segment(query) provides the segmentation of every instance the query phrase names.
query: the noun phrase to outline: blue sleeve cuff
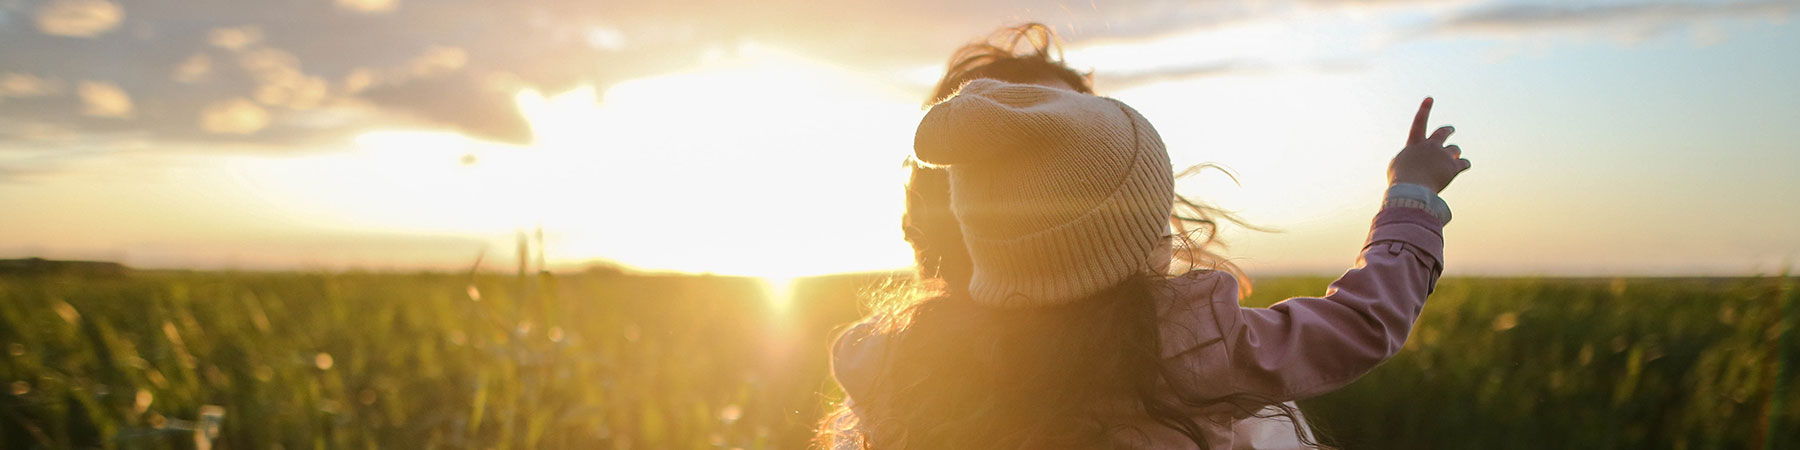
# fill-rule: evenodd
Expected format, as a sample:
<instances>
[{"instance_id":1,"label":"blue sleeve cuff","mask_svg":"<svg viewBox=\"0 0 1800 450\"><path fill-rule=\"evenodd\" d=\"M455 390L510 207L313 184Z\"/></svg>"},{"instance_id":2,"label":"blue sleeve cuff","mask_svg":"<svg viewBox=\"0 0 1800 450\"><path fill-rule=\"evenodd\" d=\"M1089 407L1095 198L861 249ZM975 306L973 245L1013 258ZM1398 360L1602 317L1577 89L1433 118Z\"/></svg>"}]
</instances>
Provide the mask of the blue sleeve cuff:
<instances>
[{"instance_id":1,"label":"blue sleeve cuff","mask_svg":"<svg viewBox=\"0 0 1800 450\"><path fill-rule=\"evenodd\" d=\"M1421 209L1429 213L1443 224L1447 224L1452 218L1451 211L1446 202L1429 188L1421 185L1409 183L1396 183L1388 188L1384 199L1383 208L1394 207L1407 207Z\"/></svg>"}]
</instances>

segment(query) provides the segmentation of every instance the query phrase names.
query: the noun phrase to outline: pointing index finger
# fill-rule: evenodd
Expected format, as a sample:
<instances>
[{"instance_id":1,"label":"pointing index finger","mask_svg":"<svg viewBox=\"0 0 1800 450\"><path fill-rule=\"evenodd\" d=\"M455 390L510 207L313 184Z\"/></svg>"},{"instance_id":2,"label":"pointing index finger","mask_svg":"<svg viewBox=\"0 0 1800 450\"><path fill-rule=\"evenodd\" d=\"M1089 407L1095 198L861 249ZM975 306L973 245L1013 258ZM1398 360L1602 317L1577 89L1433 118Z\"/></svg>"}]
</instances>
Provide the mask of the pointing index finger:
<instances>
[{"instance_id":1,"label":"pointing index finger","mask_svg":"<svg viewBox=\"0 0 1800 450\"><path fill-rule=\"evenodd\" d=\"M1426 139L1426 129L1431 108L1433 104L1433 98L1427 96L1421 104L1413 122L1407 143L1409 145Z\"/></svg>"}]
</instances>

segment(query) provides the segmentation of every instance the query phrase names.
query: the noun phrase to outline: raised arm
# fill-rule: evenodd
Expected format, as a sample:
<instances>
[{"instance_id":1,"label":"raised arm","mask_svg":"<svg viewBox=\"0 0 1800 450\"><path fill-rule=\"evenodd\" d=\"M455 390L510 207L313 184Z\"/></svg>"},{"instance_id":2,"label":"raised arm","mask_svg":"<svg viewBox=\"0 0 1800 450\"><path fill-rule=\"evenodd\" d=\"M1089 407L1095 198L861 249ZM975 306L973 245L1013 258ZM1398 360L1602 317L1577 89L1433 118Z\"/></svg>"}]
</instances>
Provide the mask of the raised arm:
<instances>
[{"instance_id":1,"label":"raised arm","mask_svg":"<svg viewBox=\"0 0 1800 450\"><path fill-rule=\"evenodd\" d=\"M1323 394L1348 384L1400 351L1444 267L1442 229L1451 217L1448 208L1436 194L1470 165L1457 146L1443 144L1454 130L1445 126L1429 136L1423 134L1433 100L1426 98L1417 115L1406 147L1394 158L1389 170L1390 189L1354 268L1332 283L1323 297L1292 298L1267 308L1246 308L1216 300L1215 312L1224 340L1232 382L1236 389L1274 400L1299 399Z\"/></svg>"},{"instance_id":2,"label":"raised arm","mask_svg":"<svg viewBox=\"0 0 1800 450\"><path fill-rule=\"evenodd\" d=\"M1215 305L1229 362L1229 371L1235 390L1274 400L1302 399L1328 392L1350 383L1400 351L1442 269L1442 224L1423 209L1389 206L1378 213L1369 238L1355 267L1331 284L1324 296L1292 298L1267 308L1246 308L1216 300Z\"/></svg>"}]
</instances>

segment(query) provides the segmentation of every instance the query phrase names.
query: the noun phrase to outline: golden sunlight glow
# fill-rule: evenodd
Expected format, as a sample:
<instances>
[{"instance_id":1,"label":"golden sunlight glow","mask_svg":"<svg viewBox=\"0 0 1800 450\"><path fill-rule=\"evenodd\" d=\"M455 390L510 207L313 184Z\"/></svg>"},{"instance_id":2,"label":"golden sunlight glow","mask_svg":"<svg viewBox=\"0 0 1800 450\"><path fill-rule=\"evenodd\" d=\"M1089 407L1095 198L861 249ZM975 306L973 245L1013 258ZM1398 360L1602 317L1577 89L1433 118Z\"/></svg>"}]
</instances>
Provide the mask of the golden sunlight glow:
<instances>
[{"instance_id":1,"label":"golden sunlight glow","mask_svg":"<svg viewBox=\"0 0 1800 450\"><path fill-rule=\"evenodd\" d=\"M509 254L515 232L543 227L548 262L565 267L603 259L642 269L768 277L775 298L784 298L793 277L852 271L897 269L910 265L911 254L899 232L905 157L919 116L918 93L898 91L873 74L856 72L777 49L746 45L701 62L689 70L615 84L603 91L588 85L553 95L527 89L514 96L535 137L530 146L501 145L440 131L384 130L362 134L348 151L289 159L241 158L241 180L313 225L396 233L478 237L493 256ZM1293 213L1341 206L1345 195L1369 194L1339 184L1345 177L1296 171L1362 166L1376 174L1386 148L1342 143L1373 141L1371 122L1362 116L1329 117L1362 103L1348 79L1318 74L1213 77L1209 83L1154 83L1103 93L1128 101L1156 122L1178 166L1211 161L1236 168L1247 184L1241 190L1215 174L1182 183L1185 191L1245 212L1263 224L1311 220ZM1150 41L1089 51L1095 58L1167 48L1167 42ZM1301 132L1284 128L1295 122L1330 125ZM1299 157L1333 164L1291 165Z\"/></svg>"},{"instance_id":2,"label":"golden sunlight glow","mask_svg":"<svg viewBox=\"0 0 1800 450\"><path fill-rule=\"evenodd\" d=\"M490 143L447 132L406 130L369 131L355 139L355 147L345 151L278 160L263 158L239 158L232 161L241 183L269 197L270 203L281 203L316 225L410 233L478 234L508 233L534 222L530 213L535 200L519 189L520 180L528 180L537 156L521 148Z\"/></svg>"},{"instance_id":3,"label":"golden sunlight glow","mask_svg":"<svg viewBox=\"0 0 1800 450\"><path fill-rule=\"evenodd\" d=\"M350 151L278 161L248 158L238 164L244 179L323 225L401 232L483 236L495 253L508 248L512 232L544 227L545 253L552 265L576 265L600 259L644 269L781 277L906 267L911 258L897 226L902 202L902 160L909 151L912 128L921 113L911 96L868 81L876 78L778 50L748 45L686 71L620 83L602 91L587 86L552 95L526 89L514 99L535 134L532 146L497 145L445 132L386 130L360 135Z\"/></svg>"},{"instance_id":4,"label":"golden sunlight glow","mask_svg":"<svg viewBox=\"0 0 1800 450\"><path fill-rule=\"evenodd\" d=\"M870 77L781 51L748 45L693 70L621 83L598 95L584 89L547 97L531 91L520 94L519 103L539 140L531 151L544 152L549 163L535 180L549 200L540 211L549 236L548 253L552 261L571 262L603 257L642 268L752 275L796 275L904 267L911 259L896 226L901 205L901 161L909 150L912 127L921 113L908 97L866 81Z\"/></svg>"},{"instance_id":5,"label":"golden sunlight glow","mask_svg":"<svg viewBox=\"0 0 1800 450\"><path fill-rule=\"evenodd\" d=\"M790 276L764 276L759 278L763 286L764 293L772 306L778 311L786 311L793 301L794 290L800 279Z\"/></svg>"}]
</instances>

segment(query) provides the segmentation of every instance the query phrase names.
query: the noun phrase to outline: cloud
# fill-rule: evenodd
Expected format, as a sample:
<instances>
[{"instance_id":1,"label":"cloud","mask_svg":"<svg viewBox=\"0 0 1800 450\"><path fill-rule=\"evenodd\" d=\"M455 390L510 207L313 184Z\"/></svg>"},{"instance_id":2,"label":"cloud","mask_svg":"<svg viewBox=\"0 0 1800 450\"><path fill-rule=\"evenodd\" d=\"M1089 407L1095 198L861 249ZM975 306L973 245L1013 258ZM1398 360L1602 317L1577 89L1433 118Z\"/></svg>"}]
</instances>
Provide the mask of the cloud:
<instances>
[{"instance_id":1,"label":"cloud","mask_svg":"<svg viewBox=\"0 0 1800 450\"><path fill-rule=\"evenodd\" d=\"M56 125L44 122L28 121L19 122L0 122L0 135L15 135L28 136L34 140L41 141L63 141L75 136L66 130ZM0 148L6 147L0 144ZM6 151L14 150L10 148Z\"/></svg>"},{"instance_id":2,"label":"cloud","mask_svg":"<svg viewBox=\"0 0 1800 450\"><path fill-rule=\"evenodd\" d=\"M226 50L239 51L258 43L262 40L263 36L261 29L254 26L241 26L237 27L216 28L209 31L208 35L208 42L212 45Z\"/></svg>"},{"instance_id":3,"label":"cloud","mask_svg":"<svg viewBox=\"0 0 1800 450\"><path fill-rule=\"evenodd\" d=\"M269 47L260 47L242 51L238 54L237 61L240 67L258 81L265 83L287 78L305 76L301 73L299 58L292 53L281 49Z\"/></svg>"},{"instance_id":4,"label":"cloud","mask_svg":"<svg viewBox=\"0 0 1800 450\"><path fill-rule=\"evenodd\" d=\"M105 0L52 0L39 6L36 12L35 21L39 31L50 35L89 38L99 36L115 29L123 19L123 10L117 5Z\"/></svg>"},{"instance_id":5,"label":"cloud","mask_svg":"<svg viewBox=\"0 0 1800 450\"><path fill-rule=\"evenodd\" d=\"M1435 32L1468 32L1509 35L1533 32L1624 26L1640 32L1664 30L1676 25L1696 22L1705 19L1729 17L1787 17L1799 4L1792 1L1752 1L1720 3L1640 3L1593 5L1549 4L1501 4L1471 10L1443 21L1434 27Z\"/></svg>"},{"instance_id":6,"label":"cloud","mask_svg":"<svg viewBox=\"0 0 1800 450\"><path fill-rule=\"evenodd\" d=\"M328 83L321 77L308 74L301 70L299 59L293 54L284 50L266 47L259 47L239 52L238 64L257 84L252 96L260 103L270 106L278 106L299 110L311 109L318 106L326 100L329 89Z\"/></svg>"},{"instance_id":7,"label":"cloud","mask_svg":"<svg viewBox=\"0 0 1800 450\"><path fill-rule=\"evenodd\" d=\"M307 110L320 106L327 98L329 87L326 81L319 77L302 75L260 85L253 93L253 98L264 105L284 107L295 110Z\"/></svg>"},{"instance_id":8,"label":"cloud","mask_svg":"<svg viewBox=\"0 0 1800 450\"><path fill-rule=\"evenodd\" d=\"M370 14L391 12L398 7L398 0L336 0L337 6L354 12Z\"/></svg>"},{"instance_id":9,"label":"cloud","mask_svg":"<svg viewBox=\"0 0 1800 450\"><path fill-rule=\"evenodd\" d=\"M172 72L171 78L178 82L190 84L204 81L212 71L212 65L210 56L204 53L196 53L175 66Z\"/></svg>"},{"instance_id":10,"label":"cloud","mask_svg":"<svg viewBox=\"0 0 1800 450\"><path fill-rule=\"evenodd\" d=\"M133 114L133 104L129 95L122 89L115 84L105 82L83 81L77 85L77 93L83 105L83 114L94 117L111 118L130 118Z\"/></svg>"},{"instance_id":11,"label":"cloud","mask_svg":"<svg viewBox=\"0 0 1800 450\"><path fill-rule=\"evenodd\" d=\"M57 170L53 168L45 167L41 164L35 164L31 166L19 165L0 165L0 184L16 184L27 183L35 179L55 174Z\"/></svg>"},{"instance_id":12,"label":"cloud","mask_svg":"<svg viewBox=\"0 0 1800 450\"><path fill-rule=\"evenodd\" d=\"M28 74L7 72L9 73L0 73L0 102L9 97L22 98L45 96L58 94L61 90L61 83L53 79L45 79Z\"/></svg>"},{"instance_id":13,"label":"cloud","mask_svg":"<svg viewBox=\"0 0 1800 450\"><path fill-rule=\"evenodd\" d=\"M341 84L343 91L349 94L357 94L371 86L377 81L377 71L373 69L364 67L360 67L352 70L347 74L343 76Z\"/></svg>"},{"instance_id":14,"label":"cloud","mask_svg":"<svg viewBox=\"0 0 1800 450\"><path fill-rule=\"evenodd\" d=\"M468 62L468 57L466 51L460 48L451 46L435 46L428 49L421 55L413 59L407 64L409 75L416 77L426 77L454 71L463 68Z\"/></svg>"},{"instance_id":15,"label":"cloud","mask_svg":"<svg viewBox=\"0 0 1800 450\"><path fill-rule=\"evenodd\" d=\"M200 114L199 127L209 133L233 135L246 135L255 133L270 125L270 116L267 110L248 99L237 98L208 105Z\"/></svg>"},{"instance_id":16,"label":"cloud","mask_svg":"<svg viewBox=\"0 0 1800 450\"><path fill-rule=\"evenodd\" d=\"M471 135L497 141L518 143L531 141L531 131L528 124L516 109L513 93L519 84L501 77L484 77L463 73L442 77L423 78L368 89L362 96L390 110L424 122L450 127Z\"/></svg>"},{"instance_id":17,"label":"cloud","mask_svg":"<svg viewBox=\"0 0 1800 450\"><path fill-rule=\"evenodd\" d=\"M1229 75L1273 72L1275 68L1259 61L1239 60L1211 61L1137 72L1124 72L1120 73L1110 72L1095 74L1096 82L1108 89L1120 89L1166 81L1181 80Z\"/></svg>"}]
</instances>

